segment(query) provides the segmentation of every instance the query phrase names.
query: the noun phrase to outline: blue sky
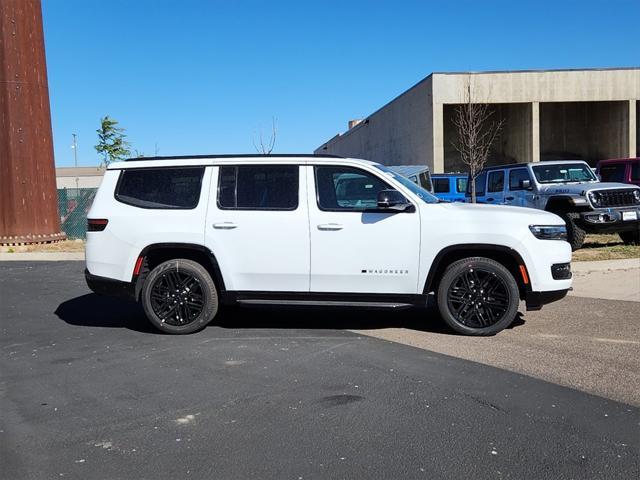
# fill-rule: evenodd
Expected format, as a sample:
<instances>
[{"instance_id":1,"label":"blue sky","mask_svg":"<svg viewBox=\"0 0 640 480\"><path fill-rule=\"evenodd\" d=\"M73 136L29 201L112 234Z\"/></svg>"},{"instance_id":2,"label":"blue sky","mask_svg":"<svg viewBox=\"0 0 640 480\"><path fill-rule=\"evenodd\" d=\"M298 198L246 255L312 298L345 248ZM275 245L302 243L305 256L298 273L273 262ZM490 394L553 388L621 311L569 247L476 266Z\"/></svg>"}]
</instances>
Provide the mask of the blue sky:
<instances>
[{"instance_id":1,"label":"blue sky","mask_svg":"<svg viewBox=\"0 0 640 480\"><path fill-rule=\"evenodd\" d=\"M99 118L108 113L125 127L133 148L147 155L158 154L253 153L252 137L263 130L268 138L272 116L277 119L278 136L274 152L286 153L309 152L346 127L348 119L366 116L433 71L463 71L640 66L639 1L440 1L301 1L109 0L42 0L56 160L57 166L73 165L72 132L79 135L79 164L94 165L100 161L94 149Z\"/></svg>"}]
</instances>

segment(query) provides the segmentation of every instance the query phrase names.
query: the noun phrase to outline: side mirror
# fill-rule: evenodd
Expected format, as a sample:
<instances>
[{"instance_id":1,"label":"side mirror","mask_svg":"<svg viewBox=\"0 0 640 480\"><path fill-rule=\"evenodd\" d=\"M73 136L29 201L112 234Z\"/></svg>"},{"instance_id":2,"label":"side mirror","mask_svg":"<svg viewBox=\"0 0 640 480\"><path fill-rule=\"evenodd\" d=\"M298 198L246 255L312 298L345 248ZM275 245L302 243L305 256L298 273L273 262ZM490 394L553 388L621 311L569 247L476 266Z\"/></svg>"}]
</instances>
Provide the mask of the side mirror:
<instances>
[{"instance_id":1,"label":"side mirror","mask_svg":"<svg viewBox=\"0 0 640 480\"><path fill-rule=\"evenodd\" d=\"M389 189L378 192L377 199L377 205L379 209L385 209L399 211L404 211L411 207L412 205L399 191Z\"/></svg>"},{"instance_id":2,"label":"side mirror","mask_svg":"<svg viewBox=\"0 0 640 480\"><path fill-rule=\"evenodd\" d=\"M521 183L521 188L526 190L530 190L532 189L531 182L530 180L522 180Z\"/></svg>"}]
</instances>

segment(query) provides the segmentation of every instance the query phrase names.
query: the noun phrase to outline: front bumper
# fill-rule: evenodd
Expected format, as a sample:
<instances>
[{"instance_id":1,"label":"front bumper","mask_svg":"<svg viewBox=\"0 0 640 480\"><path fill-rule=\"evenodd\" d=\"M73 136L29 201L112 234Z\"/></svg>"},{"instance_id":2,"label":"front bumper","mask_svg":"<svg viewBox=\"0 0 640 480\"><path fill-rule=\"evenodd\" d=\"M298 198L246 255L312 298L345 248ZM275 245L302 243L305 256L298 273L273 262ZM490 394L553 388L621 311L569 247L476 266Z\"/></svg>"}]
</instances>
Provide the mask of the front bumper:
<instances>
[{"instance_id":1,"label":"front bumper","mask_svg":"<svg viewBox=\"0 0 640 480\"><path fill-rule=\"evenodd\" d=\"M587 231L601 233L616 233L626 231L632 231L640 229L640 208L634 207L625 207L623 208L608 208L592 210L580 213L580 225Z\"/></svg>"},{"instance_id":2,"label":"front bumper","mask_svg":"<svg viewBox=\"0 0 640 480\"><path fill-rule=\"evenodd\" d=\"M541 310L542 306L563 299L567 294L570 289L564 289L562 290L535 292L531 291L526 293L525 296L526 307L527 311Z\"/></svg>"},{"instance_id":3,"label":"front bumper","mask_svg":"<svg viewBox=\"0 0 640 480\"><path fill-rule=\"evenodd\" d=\"M136 300L136 294L135 285L130 282L126 282L106 277L103 277L91 274L86 268L85 271L85 280L90 290L97 294L116 297L134 301Z\"/></svg>"}]
</instances>

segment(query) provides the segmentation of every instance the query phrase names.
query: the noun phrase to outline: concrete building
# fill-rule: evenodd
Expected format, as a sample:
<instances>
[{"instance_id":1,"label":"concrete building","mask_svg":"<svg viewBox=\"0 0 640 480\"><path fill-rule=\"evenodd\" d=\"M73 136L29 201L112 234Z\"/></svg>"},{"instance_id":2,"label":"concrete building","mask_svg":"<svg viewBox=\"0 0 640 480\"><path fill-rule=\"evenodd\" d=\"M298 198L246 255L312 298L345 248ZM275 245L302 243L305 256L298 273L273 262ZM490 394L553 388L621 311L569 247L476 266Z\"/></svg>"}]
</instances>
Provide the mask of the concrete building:
<instances>
[{"instance_id":1,"label":"concrete building","mask_svg":"<svg viewBox=\"0 0 640 480\"><path fill-rule=\"evenodd\" d=\"M104 175L105 169L104 167L58 167L56 170L56 179L57 189L98 188Z\"/></svg>"},{"instance_id":2,"label":"concrete building","mask_svg":"<svg viewBox=\"0 0 640 480\"><path fill-rule=\"evenodd\" d=\"M640 68L607 69L444 73L433 73L369 116L359 121L351 121L347 131L334 137L316 149L315 153L334 154L368 159L385 164L426 164L436 173L466 170L453 146L457 133L452 121L456 106L466 102L467 90L471 91L471 102L491 104L494 114L492 118L503 120L503 129L496 141L489 160L491 165L508 163L560 159L583 159L594 165L599 159L640 156Z\"/></svg>"}]
</instances>

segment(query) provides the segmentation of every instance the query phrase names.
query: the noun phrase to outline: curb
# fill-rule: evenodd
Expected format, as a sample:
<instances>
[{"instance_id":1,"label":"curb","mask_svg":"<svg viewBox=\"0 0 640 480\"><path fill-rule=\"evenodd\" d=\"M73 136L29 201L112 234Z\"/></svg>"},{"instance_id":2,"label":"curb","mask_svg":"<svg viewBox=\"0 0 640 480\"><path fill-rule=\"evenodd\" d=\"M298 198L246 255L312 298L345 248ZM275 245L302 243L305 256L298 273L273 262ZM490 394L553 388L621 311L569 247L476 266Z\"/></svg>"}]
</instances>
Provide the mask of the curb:
<instances>
[{"instance_id":1,"label":"curb","mask_svg":"<svg viewBox=\"0 0 640 480\"><path fill-rule=\"evenodd\" d=\"M85 261L85 256L84 252L16 252L12 253L0 252L0 262L5 261Z\"/></svg>"},{"instance_id":2,"label":"curb","mask_svg":"<svg viewBox=\"0 0 640 480\"><path fill-rule=\"evenodd\" d=\"M640 269L640 258L632 258L628 259L609 260L595 261L572 262L571 266L573 274L580 275L585 275L590 273L599 272L622 271Z\"/></svg>"}]
</instances>

